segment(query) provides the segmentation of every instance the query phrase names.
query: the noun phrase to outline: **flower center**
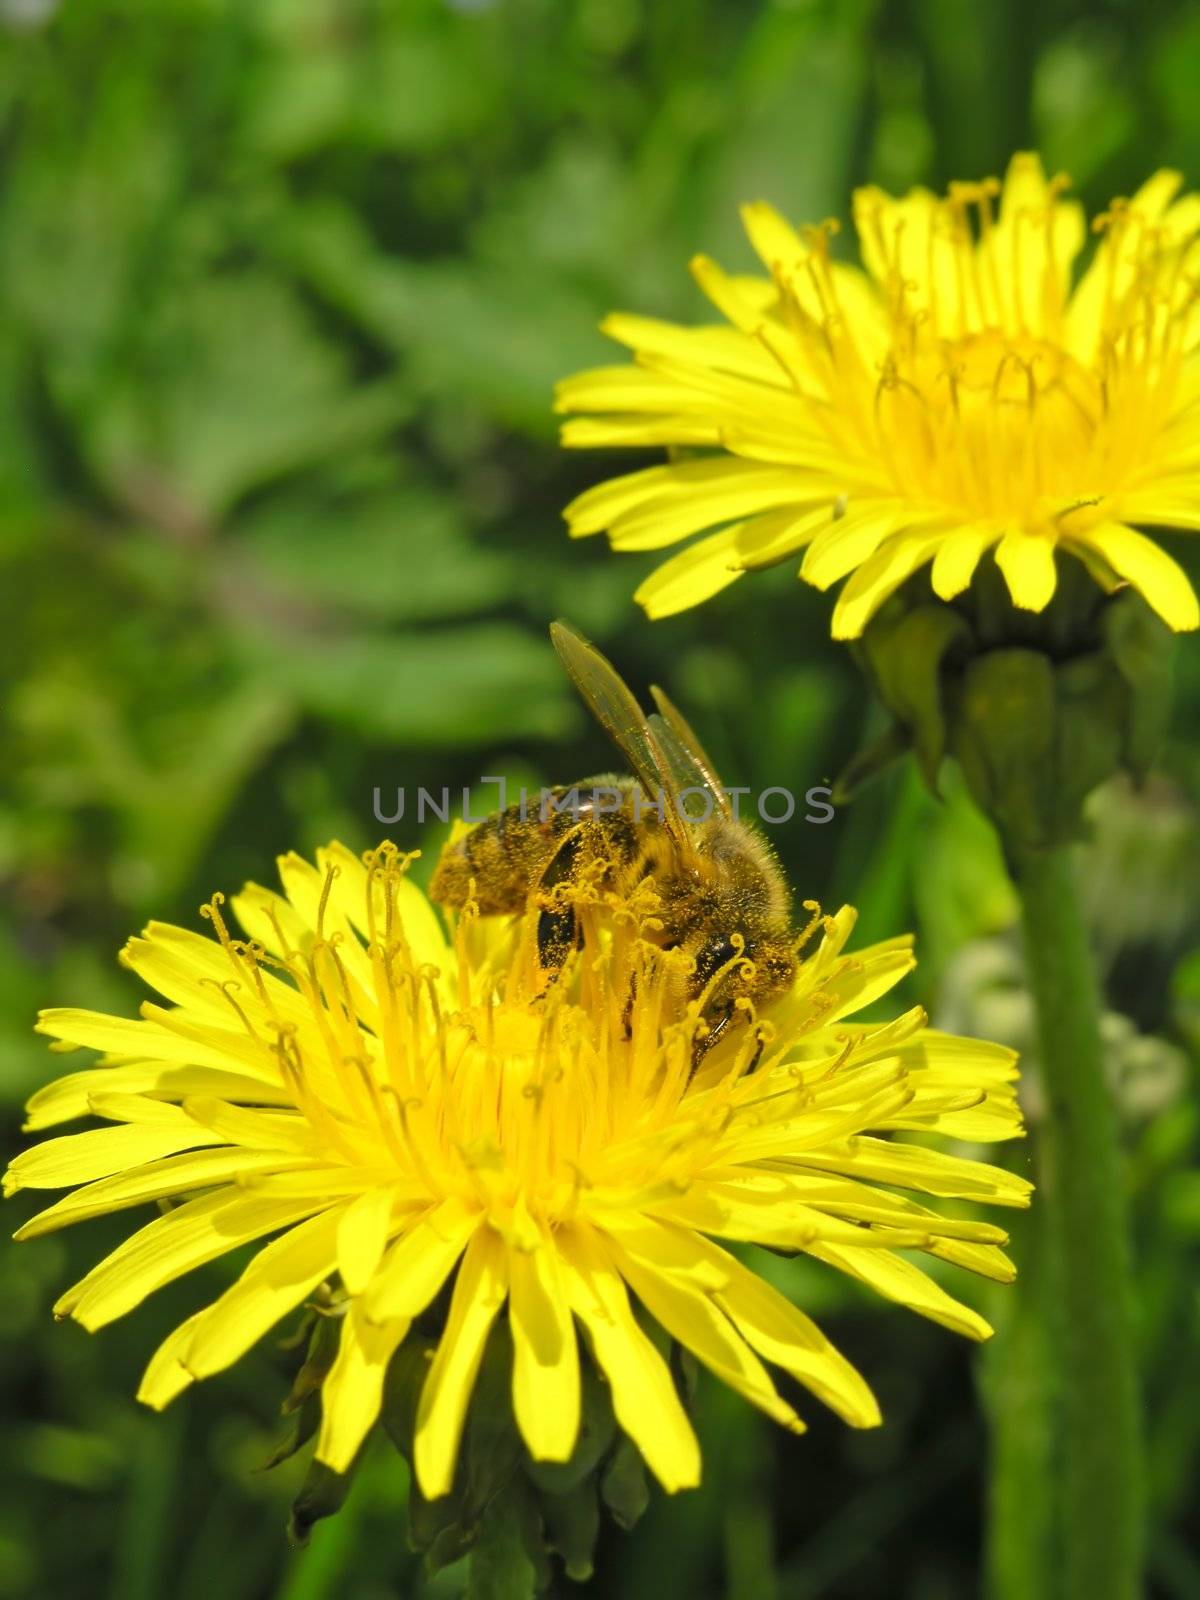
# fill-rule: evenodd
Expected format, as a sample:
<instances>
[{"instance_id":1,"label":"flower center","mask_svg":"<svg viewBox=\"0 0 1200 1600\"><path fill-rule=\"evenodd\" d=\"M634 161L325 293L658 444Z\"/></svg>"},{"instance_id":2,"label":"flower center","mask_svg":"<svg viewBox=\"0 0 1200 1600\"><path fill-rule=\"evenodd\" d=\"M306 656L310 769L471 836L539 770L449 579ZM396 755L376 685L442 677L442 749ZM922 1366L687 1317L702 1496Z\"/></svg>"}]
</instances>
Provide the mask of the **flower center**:
<instances>
[{"instance_id":1,"label":"flower center","mask_svg":"<svg viewBox=\"0 0 1200 1600\"><path fill-rule=\"evenodd\" d=\"M990 326L952 340L918 339L890 354L876 392L874 412L879 450L895 489L935 510L987 521L1019 520L1026 529L1044 528L1078 506L1097 473L1096 448L1105 412L1105 395L1099 380L1060 346L1027 333L1012 335Z\"/></svg>"},{"instance_id":2,"label":"flower center","mask_svg":"<svg viewBox=\"0 0 1200 1600\"><path fill-rule=\"evenodd\" d=\"M788 366L786 338L768 331L766 345L799 387L806 427L816 423L833 447L831 460L854 460L862 483L882 496L903 498L938 518L1061 534L1064 516L1079 533L1086 523L1120 516L1119 496L1132 487L1177 407L1185 357L1193 342L1198 292L1191 255L1194 223L1153 222L1127 203L1116 202L1094 228L1105 237L1094 265L1072 292L1071 261L1082 240L1082 226L1058 200L1067 180L1054 179L1042 203L1019 206L996 218L997 183L952 186L948 199L890 204L868 198L856 218L873 284L875 317L863 303L861 282L830 259L828 229L812 230L802 271L778 274L781 323L801 351L797 364Z\"/></svg>"}]
</instances>

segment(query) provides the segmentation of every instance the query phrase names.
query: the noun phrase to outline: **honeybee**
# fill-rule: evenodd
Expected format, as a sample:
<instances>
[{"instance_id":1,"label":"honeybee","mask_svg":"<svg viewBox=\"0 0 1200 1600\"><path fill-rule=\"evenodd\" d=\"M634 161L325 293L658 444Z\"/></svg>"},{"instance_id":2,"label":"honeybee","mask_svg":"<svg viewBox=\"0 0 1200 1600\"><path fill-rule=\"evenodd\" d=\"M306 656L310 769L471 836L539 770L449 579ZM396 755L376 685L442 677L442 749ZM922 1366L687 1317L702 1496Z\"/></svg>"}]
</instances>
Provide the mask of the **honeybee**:
<instances>
[{"instance_id":1,"label":"honeybee","mask_svg":"<svg viewBox=\"0 0 1200 1600\"><path fill-rule=\"evenodd\" d=\"M432 879L431 897L444 906L460 909L470 897L483 915L523 913L536 897L538 961L548 981L553 981L579 940L576 912L551 893L557 885L578 881L584 871L600 875L599 886L626 895L648 877L656 896L657 943L690 955L689 999L704 996L702 1046L706 1051L745 1010L739 999L760 1005L789 986L797 966L789 889L766 839L733 814L730 802L690 725L660 689L651 689L657 710L647 716L607 658L563 621L550 627L555 648L578 692L629 763L633 777L606 775L549 791L550 806L514 805L499 811L446 845ZM701 801L703 816L688 808L687 797Z\"/></svg>"}]
</instances>

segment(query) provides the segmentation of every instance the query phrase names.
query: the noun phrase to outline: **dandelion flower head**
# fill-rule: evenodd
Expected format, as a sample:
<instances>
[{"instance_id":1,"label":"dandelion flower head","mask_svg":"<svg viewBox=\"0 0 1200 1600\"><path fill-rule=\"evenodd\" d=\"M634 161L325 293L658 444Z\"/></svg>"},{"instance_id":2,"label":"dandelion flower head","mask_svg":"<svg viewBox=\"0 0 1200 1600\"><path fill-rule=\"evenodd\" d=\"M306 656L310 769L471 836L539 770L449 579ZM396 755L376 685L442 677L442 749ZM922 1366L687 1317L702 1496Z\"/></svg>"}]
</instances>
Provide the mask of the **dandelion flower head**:
<instances>
[{"instance_id":1,"label":"dandelion flower head","mask_svg":"<svg viewBox=\"0 0 1200 1600\"><path fill-rule=\"evenodd\" d=\"M689 328L626 313L609 316L602 328L634 352L635 363L579 373L559 386L564 444L576 447L667 446L676 457L585 491L566 511L573 536L605 531L617 550L655 550L704 533L650 576L636 595L651 616L662 616L701 603L748 572L804 553L800 575L822 590L846 578L832 618L834 637L855 638L889 594L927 566L934 594L949 602L967 590L980 560L994 556L1016 607L1039 613L1055 594L1059 553L1080 559L1105 589L1131 583L1173 630L1196 628L1200 611L1187 575L1143 527L1200 530L1200 453L1195 422L1200 390L1200 194L1179 195L1180 175L1164 170L1092 221L1095 248L1081 277L1074 272L1090 230L1063 177L1047 179L1037 155L1018 154L1003 181L955 182L942 197L921 188L897 199L872 186L855 192L853 211L862 268L842 263L831 252L834 222L796 231L765 202L743 207L743 222L766 276L730 276L704 256L691 262L694 278L725 321Z\"/></svg>"},{"instance_id":2,"label":"dandelion flower head","mask_svg":"<svg viewBox=\"0 0 1200 1600\"><path fill-rule=\"evenodd\" d=\"M358 858L337 843L308 860L281 858L282 894L250 885L230 903L243 932L231 933L219 895L206 909L209 934L155 922L124 948L123 962L161 996L133 1019L68 1008L45 1012L38 1025L63 1050L87 1046L102 1059L37 1091L28 1125L38 1130L90 1115L101 1125L42 1141L11 1162L7 1190L69 1189L18 1231L25 1238L114 1211L170 1201L59 1299L54 1311L94 1331L122 1316L163 1285L250 1242L259 1246L238 1278L173 1332L149 1362L139 1397L156 1409L231 1363L316 1293L341 1326L337 1353L323 1381L316 1458L345 1472L379 1413L388 1363L419 1317L439 1316L438 1341L419 1395L414 1470L427 1497L448 1493L474 1383L497 1318L511 1328L513 1417L534 1459L568 1460L580 1429L581 1361L592 1361L609 1385L615 1417L668 1491L699 1481L700 1449L662 1348L671 1339L786 1428L804 1426L772 1368L860 1427L880 1420L868 1385L803 1312L744 1259L743 1245L806 1254L966 1336L985 1337L988 1325L911 1258L919 1254L1006 1282L1012 1275L1000 1227L940 1210L944 1199L1024 1206L1030 1186L1005 1170L930 1145L928 1134L977 1144L1020 1134L1011 1051L929 1030L919 1009L879 1024L852 1020L914 965L907 938L846 954L854 913L813 919L793 990L698 1056L699 1005L681 979L679 955L655 945L653 907L579 889L582 950L549 988L536 975L534 915L509 922L463 914L449 935L391 844Z\"/></svg>"}]
</instances>

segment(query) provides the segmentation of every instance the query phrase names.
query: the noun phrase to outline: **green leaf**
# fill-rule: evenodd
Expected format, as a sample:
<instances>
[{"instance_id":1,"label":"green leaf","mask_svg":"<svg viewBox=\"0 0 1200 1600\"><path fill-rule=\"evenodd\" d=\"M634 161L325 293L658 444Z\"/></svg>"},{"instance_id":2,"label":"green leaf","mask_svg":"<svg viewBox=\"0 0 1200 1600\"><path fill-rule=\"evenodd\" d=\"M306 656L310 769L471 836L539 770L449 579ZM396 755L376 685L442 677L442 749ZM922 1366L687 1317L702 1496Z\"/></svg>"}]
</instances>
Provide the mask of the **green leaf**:
<instances>
[{"instance_id":1,"label":"green leaf","mask_svg":"<svg viewBox=\"0 0 1200 1600\"><path fill-rule=\"evenodd\" d=\"M565 684L548 642L508 623L483 623L444 630L396 634L346 633L298 626L284 637L257 630L242 635L241 648L257 669L294 695L306 709L372 739L454 750L466 744L491 744L501 728L506 739L556 737L571 726L573 715Z\"/></svg>"},{"instance_id":2,"label":"green leaf","mask_svg":"<svg viewBox=\"0 0 1200 1600\"><path fill-rule=\"evenodd\" d=\"M413 483L349 499L320 496L308 488L277 496L239 520L233 531L229 559L234 565L234 582L253 592L267 591L273 606L320 617L344 613L378 621L420 622L456 618L499 605L522 592L521 566L514 551L472 544L467 535L464 515L452 497Z\"/></svg>"},{"instance_id":3,"label":"green leaf","mask_svg":"<svg viewBox=\"0 0 1200 1600\"><path fill-rule=\"evenodd\" d=\"M171 350L171 360L159 368L136 360L108 388L105 404L93 420L88 441L89 455L118 496L145 515L177 525L186 533L221 516L240 496L297 468L342 453L395 427L410 412L412 401L390 378L354 384L347 352L323 338L292 287L262 272L201 276L159 313L159 325L142 331L152 351Z\"/></svg>"},{"instance_id":4,"label":"green leaf","mask_svg":"<svg viewBox=\"0 0 1200 1600\"><path fill-rule=\"evenodd\" d=\"M595 333L595 300L530 261L522 273L460 258L431 263L392 258L378 253L356 217L335 202L328 201L292 221L284 246L297 271L318 291L385 346L405 358L409 386L422 396L476 409L498 422L549 441L556 427L551 407L554 385L563 374L605 359L605 346Z\"/></svg>"}]
</instances>

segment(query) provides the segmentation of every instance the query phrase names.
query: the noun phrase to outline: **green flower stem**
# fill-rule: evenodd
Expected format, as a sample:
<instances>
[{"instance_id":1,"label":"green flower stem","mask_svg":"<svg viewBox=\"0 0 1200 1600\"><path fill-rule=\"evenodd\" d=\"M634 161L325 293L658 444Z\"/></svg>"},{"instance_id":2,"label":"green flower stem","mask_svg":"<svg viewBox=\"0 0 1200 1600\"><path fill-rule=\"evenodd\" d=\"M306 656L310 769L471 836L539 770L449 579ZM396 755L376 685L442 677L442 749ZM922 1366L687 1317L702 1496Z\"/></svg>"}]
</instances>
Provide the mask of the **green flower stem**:
<instances>
[{"instance_id":1,"label":"green flower stem","mask_svg":"<svg viewBox=\"0 0 1200 1600\"><path fill-rule=\"evenodd\" d=\"M1062 1409L1062 1553L1066 1600L1135 1600L1140 1594L1143 1495L1141 1429L1131 1318L1131 1292L1126 1213L1115 1109L1104 1077L1100 1037L1100 995L1068 850L1059 847L1015 855L1014 875L1022 906L1027 969L1037 1013L1040 1061L1047 1108L1040 1134L1040 1207L1049 1242L1051 1277L1057 1313L1051 1337Z\"/></svg>"}]
</instances>

